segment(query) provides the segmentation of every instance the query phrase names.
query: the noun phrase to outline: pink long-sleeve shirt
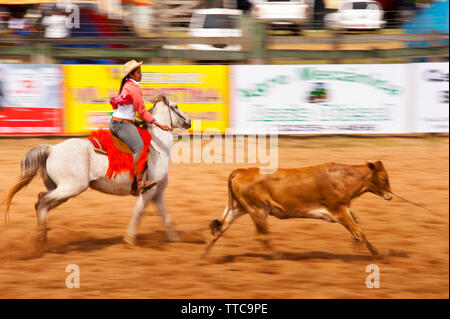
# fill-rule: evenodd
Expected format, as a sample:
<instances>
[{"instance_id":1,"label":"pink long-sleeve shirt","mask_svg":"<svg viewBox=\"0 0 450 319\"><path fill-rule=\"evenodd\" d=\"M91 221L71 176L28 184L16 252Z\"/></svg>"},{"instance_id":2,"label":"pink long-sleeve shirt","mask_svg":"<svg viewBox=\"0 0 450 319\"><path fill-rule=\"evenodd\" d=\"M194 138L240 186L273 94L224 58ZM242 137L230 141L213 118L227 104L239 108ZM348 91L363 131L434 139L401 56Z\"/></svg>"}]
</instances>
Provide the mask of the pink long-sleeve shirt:
<instances>
[{"instance_id":1,"label":"pink long-sleeve shirt","mask_svg":"<svg viewBox=\"0 0 450 319\"><path fill-rule=\"evenodd\" d=\"M142 119L147 122L151 124L155 123L154 117L146 110L145 105L143 99L143 95L141 91L140 87L138 83L130 79L125 83L119 98L115 100L119 103L117 103L115 111L112 116L118 118L126 119L134 121L137 112ZM115 107L112 101L111 104Z\"/></svg>"}]
</instances>

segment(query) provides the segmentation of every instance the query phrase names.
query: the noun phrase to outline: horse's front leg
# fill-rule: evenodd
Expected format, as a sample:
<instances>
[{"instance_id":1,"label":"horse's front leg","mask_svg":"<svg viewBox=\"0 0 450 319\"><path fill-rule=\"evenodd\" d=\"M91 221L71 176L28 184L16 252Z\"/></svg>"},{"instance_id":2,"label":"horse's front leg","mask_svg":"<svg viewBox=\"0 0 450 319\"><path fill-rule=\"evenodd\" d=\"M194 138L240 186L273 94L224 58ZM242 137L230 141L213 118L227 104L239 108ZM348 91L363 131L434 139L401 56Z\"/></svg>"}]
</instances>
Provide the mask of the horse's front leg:
<instances>
[{"instance_id":1,"label":"horse's front leg","mask_svg":"<svg viewBox=\"0 0 450 319\"><path fill-rule=\"evenodd\" d=\"M127 228L126 235L125 233L124 239L125 243L129 245L135 245L136 241L136 235L137 229L143 216L145 209L150 200L155 196L156 192L156 186L154 188L140 194L136 203L134 210L133 215Z\"/></svg>"},{"instance_id":2,"label":"horse's front leg","mask_svg":"<svg viewBox=\"0 0 450 319\"><path fill-rule=\"evenodd\" d=\"M167 236L170 241L175 241L179 239L179 238L178 234L174 231L170 215L167 211L166 207L162 193L160 193L154 197L153 200L157 207L159 213L162 219L163 224L166 229Z\"/></svg>"}]
</instances>

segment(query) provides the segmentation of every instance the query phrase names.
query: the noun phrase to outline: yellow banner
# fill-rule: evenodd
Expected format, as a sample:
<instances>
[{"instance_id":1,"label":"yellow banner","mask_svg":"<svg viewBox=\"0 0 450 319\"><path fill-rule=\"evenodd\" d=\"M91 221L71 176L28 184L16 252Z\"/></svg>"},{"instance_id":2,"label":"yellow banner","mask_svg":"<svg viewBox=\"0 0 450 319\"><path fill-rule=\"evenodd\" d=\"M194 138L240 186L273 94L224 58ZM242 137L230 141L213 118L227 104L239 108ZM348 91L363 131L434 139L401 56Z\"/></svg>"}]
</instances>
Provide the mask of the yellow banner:
<instances>
[{"instance_id":1,"label":"yellow banner","mask_svg":"<svg viewBox=\"0 0 450 319\"><path fill-rule=\"evenodd\" d=\"M182 66L142 65L142 80L140 84L144 96L144 100L148 100L155 95L162 94L166 95L170 101L176 102L181 110L195 120L201 120L201 131L219 131L223 133L228 126L228 106L229 102L228 71L228 66ZM66 133L73 134L85 133L94 130L107 127L113 110L108 100L117 94L120 86L122 66L100 65L64 65L65 79L66 113ZM151 103L146 103L147 110L152 107Z\"/></svg>"}]
</instances>

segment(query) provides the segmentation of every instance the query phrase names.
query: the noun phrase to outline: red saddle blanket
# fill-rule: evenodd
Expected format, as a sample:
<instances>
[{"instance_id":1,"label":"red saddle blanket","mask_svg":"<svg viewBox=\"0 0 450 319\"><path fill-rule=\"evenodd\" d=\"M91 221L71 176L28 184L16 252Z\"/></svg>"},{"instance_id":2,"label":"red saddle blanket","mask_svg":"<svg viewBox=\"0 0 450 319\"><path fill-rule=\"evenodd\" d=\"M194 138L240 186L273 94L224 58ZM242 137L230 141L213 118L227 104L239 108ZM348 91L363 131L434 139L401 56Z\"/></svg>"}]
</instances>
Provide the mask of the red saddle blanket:
<instances>
[{"instance_id":1,"label":"red saddle blanket","mask_svg":"<svg viewBox=\"0 0 450 319\"><path fill-rule=\"evenodd\" d=\"M112 139L110 131L107 129L100 129L97 131L92 132L88 138L95 148L99 148L107 152L109 162L109 166L106 175L108 178L112 178L125 171L130 171L130 180L135 176L134 164L132 155L120 151L114 143ZM137 169L139 173L143 171L146 168L150 144L152 137L148 131L148 130L137 127L138 130L144 142L144 147L137 161Z\"/></svg>"}]
</instances>

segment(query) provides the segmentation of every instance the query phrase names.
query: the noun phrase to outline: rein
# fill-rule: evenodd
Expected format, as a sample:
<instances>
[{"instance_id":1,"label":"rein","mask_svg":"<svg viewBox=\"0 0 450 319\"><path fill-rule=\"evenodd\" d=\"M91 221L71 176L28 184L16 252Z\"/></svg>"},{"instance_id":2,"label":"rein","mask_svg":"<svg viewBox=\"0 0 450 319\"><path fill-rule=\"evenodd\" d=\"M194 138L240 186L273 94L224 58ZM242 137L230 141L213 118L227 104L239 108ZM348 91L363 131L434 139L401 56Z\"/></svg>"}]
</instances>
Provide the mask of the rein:
<instances>
[{"instance_id":1,"label":"rein","mask_svg":"<svg viewBox=\"0 0 450 319\"><path fill-rule=\"evenodd\" d=\"M375 186L385 191L390 193L403 201L414 205L422 208L438 216L442 216L441 215L428 208L424 206L406 199L387 189L378 185L377 185L364 175L360 174L363 178L363 180L365 180L369 182Z\"/></svg>"},{"instance_id":2,"label":"rein","mask_svg":"<svg viewBox=\"0 0 450 319\"><path fill-rule=\"evenodd\" d=\"M171 110L179 117L183 119L184 123L185 121L185 120L183 116L179 114L177 110L176 109L171 107L170 105L166 104L168 107L170 122L170 129L173 130L173 121L172 119Z\"/></svg>"},{"instance_id":3,"label":"rein","mask_svg":"<svg viewBox=\"0 0 450 319\"><path fill-rule=\"evenodd\" d=\"M163 103L166 104L168 107L168 109L170 121L170 129L172 132L173 128L173 120L171 114L171 109L172 109L169 104ZM150 147L160 156L160 152L151 144L150 143ZM174 111L177 115L181 117L175 110Z\"/></svg>"},{"instance_id":4,"label":"rein","mask_svg":"<svg viewBox=\"0 0 450 319\"><path fill-rule=\"evenodd\" d=\"M171 109L170 105L167 105L168 107L169 116L170 120L170 129L173 130L173 123L171 113Z\"/></svg>"},{"instance_id":5,"label":"rein","mask_svg":"<svg viewBox=\"0 0 450 319\"><path fill-rule=\"evenodd\" d=\"M391 193L400 199L406 202L408 202L414 205L422 208L438 216L442 216L441 215L428 208L427 208L424 206L419 204L406 199L392 192Z\"/></svg>"}]
</instances>

